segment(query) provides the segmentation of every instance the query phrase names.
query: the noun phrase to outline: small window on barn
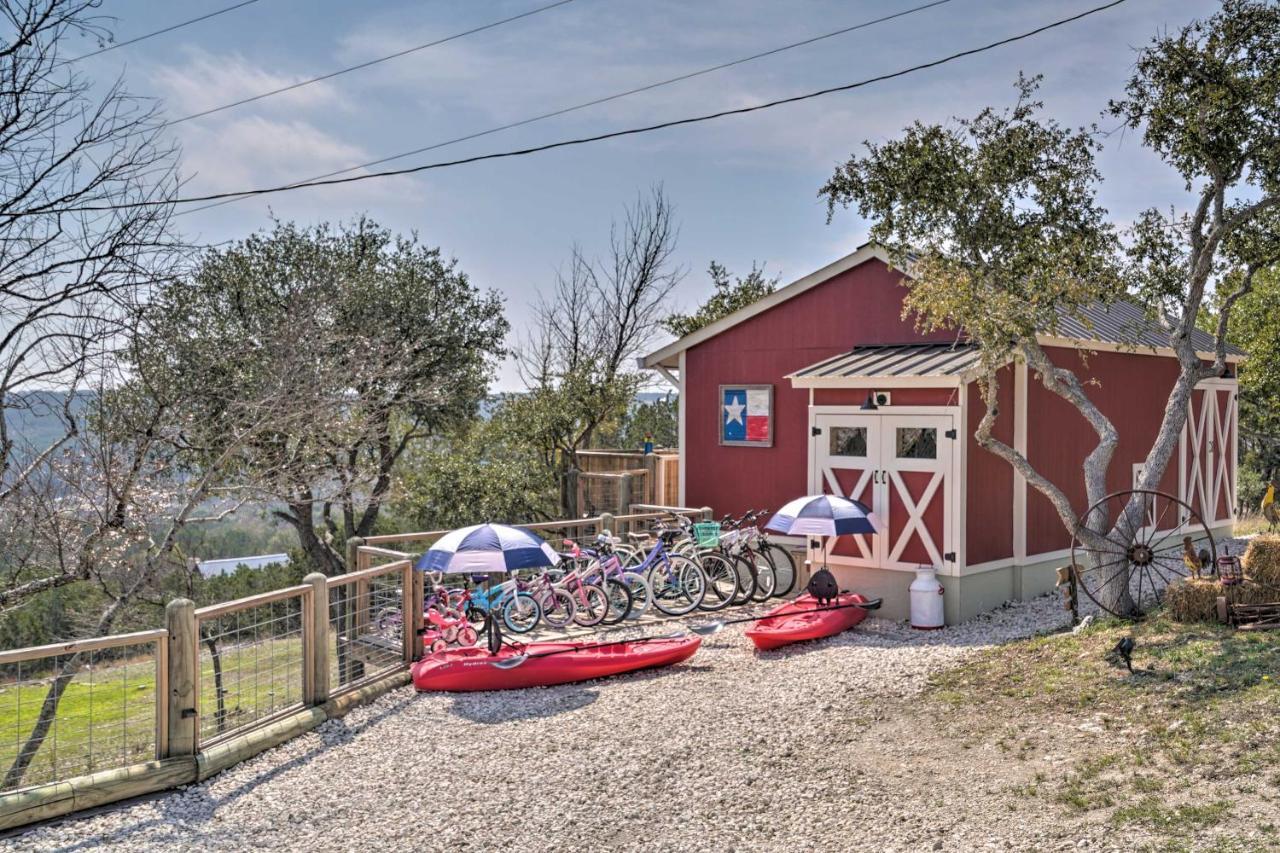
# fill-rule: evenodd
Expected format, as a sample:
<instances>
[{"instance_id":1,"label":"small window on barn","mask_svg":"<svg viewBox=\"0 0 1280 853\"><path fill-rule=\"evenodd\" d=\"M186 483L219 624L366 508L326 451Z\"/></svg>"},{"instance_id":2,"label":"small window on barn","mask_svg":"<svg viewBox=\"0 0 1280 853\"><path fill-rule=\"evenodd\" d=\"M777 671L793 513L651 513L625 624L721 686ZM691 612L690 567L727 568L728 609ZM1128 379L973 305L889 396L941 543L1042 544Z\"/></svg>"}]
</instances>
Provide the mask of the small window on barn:
<instances>
[{"instance_id":1,"label":"small window on barn","mask_svg":"<svg viewBox=\"0 0 1280 853\"><path fill-rule=\"evenodd\" d=\"M933 428L898 428L896 432L896 457L903 459L937 459L937 430Z\"/></svg>"},{"instance_id":2,"label":"small window on barn","mask_svg":"<svg viewBox=\"0 0 1280 853\"><path fill-rule=\"evenodd\" d=\"M831 456L856 457L867 457L867 427L844 427L838 426L831 428L829 452Z\"/></svg>"}]
</instances>

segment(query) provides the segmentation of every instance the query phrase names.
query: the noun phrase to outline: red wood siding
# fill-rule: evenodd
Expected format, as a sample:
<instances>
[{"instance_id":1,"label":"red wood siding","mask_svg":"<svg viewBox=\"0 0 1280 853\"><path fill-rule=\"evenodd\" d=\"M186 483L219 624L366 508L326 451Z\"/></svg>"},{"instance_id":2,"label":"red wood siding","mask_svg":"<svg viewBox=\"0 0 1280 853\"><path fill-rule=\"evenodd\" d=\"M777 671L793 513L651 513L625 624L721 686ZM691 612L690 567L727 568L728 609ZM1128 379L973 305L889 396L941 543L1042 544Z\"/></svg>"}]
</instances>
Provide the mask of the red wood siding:
<instances>
[{"instance_id":1,"label":"red wood siding","mask_svg":"<svg viewBox=\"0 0 1280 853\"><path fill-rule=\"evenodd\" d=\"M1063 348L1045 348L1053 362L1097 381L1085 390L1119 431L1120 439L1108 474L1107 485L1109 492L1131 488L1133 465L1143 461L1159 428L1169 393L1179 371L1175 358L1112 352L1089 353ZM1075 408L1044 387L1033 372L1028 378L1028 458L1031 464L1068 495L1077 514L1087 508L1082 470L1084 458L1096 444L1096 434ZM1071 537L1050 502L1032 487L1027 488L1027 546L1029 555L1059 550L1070 546ZM1175 495L1178 489L1176 452L1161 481L1160 489Z\"/></svg>"},{"instance_id":2,"label":"red wood siding","mask_svg":"<svg viewBox=\"0 0 1280 853\"><path fill-rule=\"evenodd\" d=\"M966 514L965 565L970 565L1013 557L1013 471L1007 462L979 446L973 436L986 409L977 383L970 383L967 387L968 420L966 446L968 465L964 495ZM994 429L994 436L1009 445L1013 445L1015 397L1014 377L1012 369L1004 368L999 373L998 415Z\"/></svg>"},{"instance_id":3,"label":"red wood siding","mask_svg":"<svg viewBox=\"0 0 1280 853\"><path fill-rule=\"evenodd\" d=\"M784 375L858 345L952 340L955 336L944 333L923 337L909 320L901 319L902 277L878 260L871 260L836 276L688 350L686 356L685 502L693 506L711 506L718 514L737 513L750 508L774 508L807 492L808 390L792 388ZM772 383L774 390L774 444L771 448L725 447L718 444L721 413L718 389L721 384Z\"/></svg>"}]
</instances>

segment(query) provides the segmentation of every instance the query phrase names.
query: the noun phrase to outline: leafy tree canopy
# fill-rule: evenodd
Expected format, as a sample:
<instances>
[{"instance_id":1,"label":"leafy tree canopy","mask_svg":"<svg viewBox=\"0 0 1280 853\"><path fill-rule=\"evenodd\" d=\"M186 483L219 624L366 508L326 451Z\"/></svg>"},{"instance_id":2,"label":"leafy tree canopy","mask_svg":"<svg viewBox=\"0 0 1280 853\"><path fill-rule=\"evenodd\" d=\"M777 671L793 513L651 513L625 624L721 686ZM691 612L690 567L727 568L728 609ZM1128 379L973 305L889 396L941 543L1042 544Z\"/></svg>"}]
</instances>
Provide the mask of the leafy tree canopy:
<instances>
[{"instance_id":1,"label":"leafy tree canopy","mask_svg":"<svg viewBox=\"0 0 1280 853\"><path fill-rule=\"evenodd\" d=\"M473 416L485 392L508 327L498 295L477 290L456 264L412 237L397 236L363 217L347 225L303 228L285 222L224 249L210 251L192 277L175 282L157 296L135 348L135 358L163 382L152 381L153 394L172 388L202 388L184 422L192 443L215 451L234 436L255 432L242 455L245 483L288 506L278 514L295 528L312 563L331 573L342 570L340 543L352 535L370 535L390 491L396 463L413 442L444 433Z\"/></svg>"},{"instance_id":2,"label":"leafy tree canopy","mask_svg":"<svg viewBox=\"0 0 1280 853\"><path fill-rule=\"evenodd\" d=\"M732 276L727 268L713 260L708 269L714 288L713 295L692 314L673 314L664 320L662 325L669 332L677 337L683 337L757 301L775 290L779 281L778 277L766 277L763 266L753 265L747 276Z\"/></svg>"}]
</instances>

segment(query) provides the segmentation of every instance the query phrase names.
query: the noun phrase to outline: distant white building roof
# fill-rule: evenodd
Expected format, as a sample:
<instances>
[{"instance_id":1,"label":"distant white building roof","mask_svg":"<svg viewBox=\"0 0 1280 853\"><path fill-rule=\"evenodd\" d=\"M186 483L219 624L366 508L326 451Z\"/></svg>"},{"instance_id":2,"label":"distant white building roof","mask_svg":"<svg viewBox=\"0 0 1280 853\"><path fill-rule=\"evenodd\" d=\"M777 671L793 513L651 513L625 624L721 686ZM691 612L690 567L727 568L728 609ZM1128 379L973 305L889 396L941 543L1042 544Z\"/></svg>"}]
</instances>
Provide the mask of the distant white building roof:
<instances>
[{"instance_id":1,"label":"distant white building roof","mask_svg":"<svg viewBox=\"0 0 1280 853\"><path fill-rule=\"evenodd\" d=\"M287 553L270 554L208 560L198 562L198 569L203 576L222 575L234 572L239 566L243 565L252 569L257 569L276 564L290 564L290 559Z\"/></svg>"}]
</instances>

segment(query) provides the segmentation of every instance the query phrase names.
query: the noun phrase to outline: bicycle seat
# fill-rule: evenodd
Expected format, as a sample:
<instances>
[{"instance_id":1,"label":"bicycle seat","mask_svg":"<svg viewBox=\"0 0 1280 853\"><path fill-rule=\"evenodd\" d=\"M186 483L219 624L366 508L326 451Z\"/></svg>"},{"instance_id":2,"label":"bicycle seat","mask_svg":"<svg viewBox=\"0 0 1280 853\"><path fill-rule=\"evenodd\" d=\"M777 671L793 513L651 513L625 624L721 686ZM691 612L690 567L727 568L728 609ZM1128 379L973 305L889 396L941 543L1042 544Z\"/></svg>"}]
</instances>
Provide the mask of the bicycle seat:
<instances>
[{"instance_id":1,"label":"bicycle seat","mask_svg":"<svg viewBox=\"0 0 1280 853\"><path fill-rule=\"evenodd\" d=\"M649 533L643 532L636 532L632 531L627 533L628 539L633 542L647 541L651 538Z\"/></svg>"}]
</instances>

